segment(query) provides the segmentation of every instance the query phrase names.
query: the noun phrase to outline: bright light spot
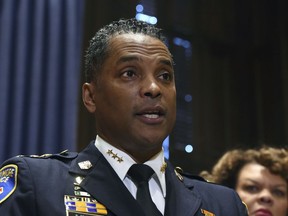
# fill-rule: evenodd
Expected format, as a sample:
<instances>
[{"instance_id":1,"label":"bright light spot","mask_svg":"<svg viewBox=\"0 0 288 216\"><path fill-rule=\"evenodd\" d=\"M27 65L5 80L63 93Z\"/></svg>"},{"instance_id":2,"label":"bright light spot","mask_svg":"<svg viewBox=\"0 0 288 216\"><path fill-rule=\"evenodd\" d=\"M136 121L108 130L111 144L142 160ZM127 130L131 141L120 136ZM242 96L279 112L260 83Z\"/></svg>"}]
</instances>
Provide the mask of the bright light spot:
<instances>
[{"instance_id":1,"label":"bright light spot","mask_svg":"<svg viewBox=\"0 0 288 216\"><path fill-rule=\"evenodd\" d=\"M153 25L157 23L157 18L155 17L150 17L149 19L149 23L153 24Z\"/></svg>"},{"instance_id":2,"label":"bright light spot","mask_svg":"<svg viewBox=\"0 0 288 216\"><path fill-rule=\"evenodd\" d=\"M193 150L193 146L189 144L187 146L186 144L185 150L187 153L191 153Z\"/></svg>"},{"instance_id":3,"label":"bright light spot","mask_svg":"<svg viewBox=\"0 0 288 216\"><path fill-rule=\"evenodd\" d=\"M144 8L141 4L138 4L136 7L136 11L139 13L143 12Z\"/></svg>"},{"instance_id":4,"label":"bright light spot","mask_svg":"<svg viewBox=\"0 0 288 216\"><path fill-rule=\"evenodd\" d=\"M191 47L191 43L187 40L182 39L178 37L175 37L173 40L174 44L180 46L185 47L183 48L187 48L186 49Z\"/></svg>"},{"instance_id":5,"label":"bright light spot","mask_svg":"<svg viewBox=\"0 0 288 216\"><path fill-rule=\"evenodd\" d=\"M163 142L164 156L165 158L169 159L169 136L167 137L166 138Z\"/></svg>"},{"instance_id":6,"label":"bright light spot","mask_svg":"<svg viewBox=\"0 0 288 216\"><path fill-rule=\"evenodd\" d=\"M154 24L153 25L157 23L157 18L153 16L151 16L141 13L137 13L135 17L136 17L137 20L140 20L146 22L150 24Z\"/></svg>"},{"instance_id":7,"label":"bright light spot","mask_svg":"<svg viewBox=\"0 0 288 216\"><path fill-rule=\"evenodd\" d=\"M192 96L190 94L186 94L184 98L186 102L191 102L192 100Z\"/></svg>"},{"instance_id":8,"label":"bright light spot","mask_svg":"<svg viewBox=\"0 0 288 216\"><path fill-rule=\"evenodd\" d=\"M186 48L190 48L190 42L186 40L184 40L183 43L183 47Z\"/></svg>"},{"instance_id":9,"label":"bright light spot","mask_svg":"<svg viewBox=\"0 0 288 216\"><path fill-rule=\"evenodd\" d=\"M181 44L181 39L177 37L176 36L173 40L174 44L180 46Z\"/></svg>"}]
</instances>

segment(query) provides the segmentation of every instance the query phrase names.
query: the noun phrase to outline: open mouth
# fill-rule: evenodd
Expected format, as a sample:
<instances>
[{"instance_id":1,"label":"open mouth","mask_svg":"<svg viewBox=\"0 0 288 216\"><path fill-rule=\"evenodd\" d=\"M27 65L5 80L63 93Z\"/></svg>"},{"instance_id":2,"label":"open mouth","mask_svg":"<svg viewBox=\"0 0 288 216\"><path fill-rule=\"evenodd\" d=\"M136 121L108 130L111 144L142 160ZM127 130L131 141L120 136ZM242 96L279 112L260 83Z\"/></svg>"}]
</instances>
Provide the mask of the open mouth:
<instances>
[{"instance_id":1,"label":"open mouth","mask_svg":"<svg viewBox=\"0 0 288 216\"><path fill-rule=\"evenodd\" d=\"M138 116L143 120L151 121L150 122L150 123L154 122L155 123L163 117L165 113L163 109L160 107L156 107L152 108L146 108L141 110L141 111L136 114Z\"/></svg>"},{"instance_id":2,"label":"open mouth","mask_svg":"<svg viewBox=\"0 0 288 216\"><path fill-rule=\"evenodd\" d=\"M151 113L146 113L140 114L147 118L155 119L158 118L163 115L164 114L162 114L158 112L149 112Z\"/></svg>"},{"instance_id":3,"label":"open mouth","mask_svg":"<svg viewBox=\"0 0 288 216\"><path fill-rule=\"evenodd\" d=\"M146 117L149 118L157 118L164 115L164 111L163 108L159 107L156 107L152 108L148 108L142 109L139 113L138 111L137 115L141 115Z\"/></svg>"},{"instance_id":4,"label":"open mouth","mask_svg":"<svg viewBox=\"0 0 288 216\"><path fill-rule=\"evenodd\" d=\"M145 114L143 115L147 118L154 118L154 119L159 117L159 115L157 114Z\"/></svg>"}]
</instances>

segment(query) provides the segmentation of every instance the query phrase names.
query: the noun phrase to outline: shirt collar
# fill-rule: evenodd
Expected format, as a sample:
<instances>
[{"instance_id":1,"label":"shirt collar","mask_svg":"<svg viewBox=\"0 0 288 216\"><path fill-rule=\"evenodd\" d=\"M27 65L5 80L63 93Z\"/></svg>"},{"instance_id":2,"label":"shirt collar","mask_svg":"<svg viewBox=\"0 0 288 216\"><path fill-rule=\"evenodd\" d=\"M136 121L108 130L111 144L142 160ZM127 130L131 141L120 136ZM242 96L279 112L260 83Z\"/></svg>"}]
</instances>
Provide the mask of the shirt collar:
<instances>
[{"instance_id":1,"label":"shirt collar","mask_svg":"<svg viewBox=\"0 0 288 216\"><path fill-rule=\"evenodd\" d=\"M95 145L103 155L105 158L113 168L122 181L124 180L128 171L132 165L136 163L128 154L122 151L103 140L100 136L96 136ZM156 174L158 178L164 197L166 196L166 188L165 173L166 163L164 158L164 154L163 147L160 152L144 163L152 168Z\"/></svg>"}]
</instances>

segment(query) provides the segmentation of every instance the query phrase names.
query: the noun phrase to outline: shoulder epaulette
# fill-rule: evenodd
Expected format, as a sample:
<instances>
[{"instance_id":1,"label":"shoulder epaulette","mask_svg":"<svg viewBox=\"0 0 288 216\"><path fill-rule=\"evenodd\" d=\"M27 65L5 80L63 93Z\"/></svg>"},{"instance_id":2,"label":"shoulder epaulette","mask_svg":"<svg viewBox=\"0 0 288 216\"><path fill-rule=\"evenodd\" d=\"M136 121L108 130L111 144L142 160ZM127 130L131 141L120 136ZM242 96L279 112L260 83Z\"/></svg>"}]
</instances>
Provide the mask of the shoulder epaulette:
<instances>
[{"instance_id":1,"label":"shoulder epaulette","mask_svg":"<svg viewBox=\"0 0 288 216\"><path fill-rule=\"evenodd\" d=\"M65 150L59 153L54 154L50 154L34 155L19 155L16 157L21 157L38 158L46 159L49 158L72 158L76 157L78 153L74 152L70 152L67 150Z\"/></svg>"},{"instance_id":2,"label":"shoulder epaulette","mask_svg":"<svg viewBox=\"0 0 288 216\"><path fill-rule=\"evenodd\" d=\"M189 173L182 173L182 175L186 177L191 179L195 179L200 181L204 181L207 182L207 180L200 176L191 174Z\"/></svg>"},{"instance_id":3,"label":"shoulder epaulette","mask_svg":"<svg viewBox=\"0 0 288 216\"><path fill-rule=\"evenodd\" d=\"M200 176L191 174L192 173L184 172L181 167L176 167L175 170L174 169L176 175L179 179L179 180L183 181L183 176L187 178L194 179L207 182L205 179Z\"/></svg>"}]
</instances>

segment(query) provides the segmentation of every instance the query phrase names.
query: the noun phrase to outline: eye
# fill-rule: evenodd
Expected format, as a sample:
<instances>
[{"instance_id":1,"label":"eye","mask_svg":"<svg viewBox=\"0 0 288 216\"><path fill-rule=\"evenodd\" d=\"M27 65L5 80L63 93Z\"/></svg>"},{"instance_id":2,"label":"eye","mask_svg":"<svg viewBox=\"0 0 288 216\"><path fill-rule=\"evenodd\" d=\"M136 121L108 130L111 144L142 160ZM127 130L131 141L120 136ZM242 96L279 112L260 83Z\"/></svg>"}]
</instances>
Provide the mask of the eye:
<instances>
[{"instance_id":1,"label":"eye","mask_svg":"<svg viewBox=\"0 0 288 216\"><path fill-rule=\"evenodd\" d=\"M127 70L122 73L122 77L127 78L132 78L136 76L136 72L134 70L130 69L128 70Z\"/></svg>"},{"instance_id":2,"label":"eye","mask_svg":"<svg viewBox=\"0 0 288 216\"><path fill-rule=\"evenodd\" d=\"M278 189L274 189L272 192L275 196L280 198L285 197L287 196L286 192L282 190Z\"/></svg>"},{"instance_id":3,"label":"eye","mask_svg":"<svg viewBox=\"0 0 288 216\"><path fill-rule=\"evenodd\" d=\"M251 193L257 193L260 189L258 186L254 185L244 185L243 188L243 190L248 192Z\"/></svg>"},{"instance_id":4,"label":"eye","mask_svg":"<svg viewBox=\"0 0 288 216\"><path fill-rule=\"evenodd\" d=\"M167 72L164 72L160 74L159 77L161 79L166 81L170 81L173 80L173 75L171 73Z\"/></svg>"}]
</instances>

